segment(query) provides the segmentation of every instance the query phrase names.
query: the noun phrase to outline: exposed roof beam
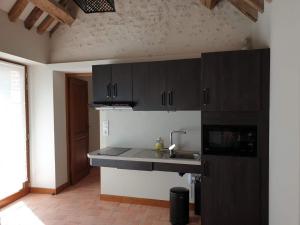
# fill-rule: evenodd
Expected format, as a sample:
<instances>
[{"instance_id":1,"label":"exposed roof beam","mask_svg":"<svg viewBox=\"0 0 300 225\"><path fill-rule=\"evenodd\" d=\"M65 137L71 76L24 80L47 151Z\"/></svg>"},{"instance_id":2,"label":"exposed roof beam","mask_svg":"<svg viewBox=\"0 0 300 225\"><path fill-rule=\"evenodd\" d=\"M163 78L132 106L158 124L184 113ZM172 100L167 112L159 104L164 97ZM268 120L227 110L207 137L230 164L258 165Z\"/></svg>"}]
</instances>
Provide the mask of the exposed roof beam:
<instances>
[{"instance_id":1,"label":"exposed roof beam","mask_svg":"<svg viewBox=\"0 0 300 225\"><path fill-rule=\"evenodd\" d=\"M55 26L50 30L49 35L51 38L52 36L57 29L58 29L61 24L62 23L57 22Z\"/></svg>"},{"instance_id":2,"label":"exposed roof beam","mask_svg":"<svg viewBox=\"0 0 300 225\"><path fill-rule=\"evenodd\" d=\"M221 1L219 0L201 0L201 3L205 6L210 9L213 9L218 3L219 2Z\"/></svg>"},{"instance_id":3,"label":"exposed roof beam","mask_svg":"<svg viewBox=\"0 0 300 225\"><path fill-rule=\"evenodd\" d=\"M28 0L31 2L36 6L42 10L46 12L54 18L62 23L64 23L70 25L74 22L74 19L72 15L58 3L53 0Z\"/></svg>"},{"instance_id":4,"label":"exposed roof beam","mask_svg":"<svg viewBox=\"0 0 300 225\"><path fill-rule=\"evenodd\" d=\"M28 0L17 0L16 2L11 9L8 14L8 16L9 20L13 22L17 20L24 10L28 4L29 3Z\"/></svg>"},{"instance_id":5,"label":"exposed roof beam","mask_svg":"<svg viewBox=\"0 0 300 225\"><path fill-rule=\"evenodd\" d=\"M258 10L254 8L250 5L244 0L229 0L233 5L245 15L249 18L254 22L256 22L258 18Z\"/></svg>"},{"instance_id":6,"label":"exposed roof beam","mask_svg":"<svg viewBox=\"0 0 300 225\"><path fill-rule=\"evenodd\" d=\"M43 13L43 11L37 7L34 7L34 8L24 22L24 26L28 29L31 29Z\"/></svg>"},{"instance_id":7,"label":"exposed roof beam","mask_svg":"<svg viewBox=\"0 0 300 225\"><path fill-rule=\"evenodd\" d=\"M59 21L55 20L56 19L49 15L41 22L42 23L38 26L37 31L40 34L42 34L47 31L49 27L50 27L52 23L56 21L56 25L52 28L50 32L53 32L49 34L51 35L50 36L54 33L60 23ZM60 0L59 3L62 7L66 7L67 5L70 1L68 0Z\"/></svg>"},{"instance_id":8,"label":"exposed roof beam","mask_svg":"<svg viewBox=\"0 0 300 225\"><path fill-rule=\"evenodd\" d=\"M55 20L52 16L48 15L41 23L38 27L37 30L37 31L39 34L43 34L50 26Z\"/></svg>"},{"instance_id":9,"label":"exposed roof beam","mask_svg":"<svg viewBox=\"0 0 300 225\"><path fill-rule=\"evenodd\" d=\"M264 0L245 0L245 2L246 2L255 9L257 10L261 13L265 12L264 11Z\"/></svg>"}]
</instances>

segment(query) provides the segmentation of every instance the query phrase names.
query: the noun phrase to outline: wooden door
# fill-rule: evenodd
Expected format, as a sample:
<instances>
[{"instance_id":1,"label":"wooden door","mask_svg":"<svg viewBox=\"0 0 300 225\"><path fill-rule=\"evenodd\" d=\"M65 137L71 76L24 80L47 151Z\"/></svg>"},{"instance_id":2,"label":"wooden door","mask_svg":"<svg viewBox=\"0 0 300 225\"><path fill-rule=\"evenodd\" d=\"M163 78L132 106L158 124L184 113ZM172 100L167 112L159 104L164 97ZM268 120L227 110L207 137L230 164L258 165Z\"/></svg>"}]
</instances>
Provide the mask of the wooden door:
<instances>
[{"instance_id":1,"label":"wooden door","mask_svg":"<svg viewBox=\"0 0 300 225\"><path fill-rule=\"evenodd\" d=\"M255 158L227 157L215 156L203 156L203 163L202 165L204 169L201 187L201 213L202 225L249 225L260 224L260 183L259 160Z\"/></svg>"},{"instance_id":2,"label":"wooden door","mask_svg":"<svg viewBox=\"0 0 300 225\"><path fill-rule=\"evenodd\" d=\"M202 59L202 74L201 78L202 92L202 109L205 111L259 111L261 108L261 63L261 50L252 50L250 51L239 51L229 52L211 53L203 54Z\"/></svg>"},{"instance_id":3,"label":"wooden door","mask_svg":"<svg viewBox=\"0 0 300 225\"><path fill-rule=\"evenodd\" d=\"M167 110L167 98L166 85L167 79L165 62L151 62L149 63L139 63L133 64L132 71L133 69L133 100L136 105L133 110L153 111L158 110L160 111Z\"/></svg>"},{"instance_id":4,"label":"wooden door","mask_svg":"<svg viewBox=\"0 0 300 225\"><path fill-rule=\"evenodd\" d=\"M186 60L177 60L168 62L168 73L167 71L168 76L167 81L168 100L169 110L200 110L200 98L201 88L200 84L201 74L201 59L190 59Z\"/></svg>"},{"instance_id":5,"label":"wooden door","mask_svg":"<svg viewBox=\"0 0 300 225\"><path fill-rule=\"evenodd\" d=\"M111 85L112 77L112 66L110 65L100 65L98 66L93 66L93 74L92 78L93 84L93 99L94 103L103 103L107 102L112 101L112 83Z\"/></svg>"},{"instance_id":6,"label":"wooden door","mask_svg":"<svg viewBox=\"0 0 300 225\"><path fill-rule=\"evenodd\" d=\"M68 119L69 153L69 174L70 182L73 184L77 183L78 181L88 174L89 170L89 162L87 156L89 149L89 138L88 115L88 83L85 81L73 78L68 78L68 91L67 89L68 96Z\"/></svg>"},{"instance_id":7,"label":"wooden door","mask_svg":"<svg viewBox=\"0 0 300 225\"><path fill-rule=\"evenodd\" d=\"M120 102L132 102L132 73L131 64L115 64L117 65L112 65L112 91L113 101Z\"/></svg>"}]
</instances>

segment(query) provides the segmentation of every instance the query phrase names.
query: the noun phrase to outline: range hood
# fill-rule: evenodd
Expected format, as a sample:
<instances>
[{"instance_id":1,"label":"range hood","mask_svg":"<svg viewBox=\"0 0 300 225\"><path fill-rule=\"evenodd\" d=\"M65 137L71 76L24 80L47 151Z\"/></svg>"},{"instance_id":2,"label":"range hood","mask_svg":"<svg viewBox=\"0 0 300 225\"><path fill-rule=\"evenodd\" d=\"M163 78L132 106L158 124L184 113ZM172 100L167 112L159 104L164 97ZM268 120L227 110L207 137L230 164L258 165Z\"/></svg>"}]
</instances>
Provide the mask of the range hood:
<instances>
[{"instance_id":1,"label":"range hood","mask_svg":"<svg viewBox=\"0 0 300 225\"><path fill-rule=\"evenodd\" d=\"M133 110L133 108L135 104L132 102L95 102L89 105L97 110Z\"/></svg>"}]
</instances>

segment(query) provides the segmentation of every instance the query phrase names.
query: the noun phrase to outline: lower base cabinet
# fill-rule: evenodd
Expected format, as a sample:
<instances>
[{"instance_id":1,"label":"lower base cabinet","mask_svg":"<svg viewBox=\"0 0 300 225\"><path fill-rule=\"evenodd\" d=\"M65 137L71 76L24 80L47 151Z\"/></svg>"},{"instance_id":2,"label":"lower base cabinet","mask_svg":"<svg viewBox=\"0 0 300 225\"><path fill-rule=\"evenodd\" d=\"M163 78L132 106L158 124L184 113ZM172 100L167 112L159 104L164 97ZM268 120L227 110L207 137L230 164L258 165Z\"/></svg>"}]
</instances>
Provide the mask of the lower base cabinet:
<instances>
[{"instance_id":1,"label":"lower base cabinet","mask_svg":"<svg viewBox=\"0 0 300 225\"><path fill-rule=\"evenodd\" d=\"M202 225L257 225L261 224L260 209L260 179L259 160L256 158L228 157L212 156L203 156L202 166L203 170L201 186L201 215Z\"/></svg>"}]
</instances>

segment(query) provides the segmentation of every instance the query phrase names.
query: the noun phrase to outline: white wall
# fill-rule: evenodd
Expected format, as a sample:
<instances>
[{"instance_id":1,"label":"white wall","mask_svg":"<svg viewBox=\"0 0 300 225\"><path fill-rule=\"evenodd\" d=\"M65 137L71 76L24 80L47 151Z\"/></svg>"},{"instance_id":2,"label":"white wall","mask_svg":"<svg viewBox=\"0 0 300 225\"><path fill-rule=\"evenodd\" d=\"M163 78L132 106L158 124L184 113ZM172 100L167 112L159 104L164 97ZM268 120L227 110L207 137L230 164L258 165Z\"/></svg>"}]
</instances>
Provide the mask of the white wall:
<instances>
[{"instance_id":1,"label":"white wall","mask_svg":"<svg viewBox=\"0 0 300 225\"><path fill-rule=\"evenodd\" d=\"M29 66L29 93L30 137L30 165L31 185L32 187L47 188L56 188L55 173L55 158L54 125L53 96L53 73L46 65L37 65L35 66Z\"/></svg>"},{"instance_id":2,"label":"white wall","mask_svg":"<svg viewBox=\"0 0 300 225\"><path fill-rule=\"evenodd\" d=\"M285 224L292 225L300 225L300 138L300 65L299 61L300 57L300 31L297 24L300 19L300 2L296 0L287 0L285 1L274 1L268 6L264 15L260 17L259 22L253 28L253 34L256 46L270 46L271 50L271 88L270 111L270 199L270 225L281 225Z\"/></svg>"},{"instance_id":3,"label":"white wall","mask_svg":"<svg viewBox=\"0 0 300 225\"><path fill-rule=\"evenodd\" d=\"M65 85L65 74L60 72L53 72L53 94L54 108L54 126L55 148L55 164L56 184L56 188L68 182L67 154L67 138L66 131L67 133L66 124L66 108Z\"/></svg>"},{"instance_id":4,"label":"white wall","mask_svg":"<svg viewBox=\"0 0 300 225\"><path fill-rule=\"evenodd\" d=\"M208 51L240 49L242 45L243 39L250 35L251 29L251 21L239 12L227 1L223 1L212 11L203 6L200 0L129 0L115 0L116 9L116 13L85 14L80 10L75 20L71 27L65 26L61 26L54 34L51 40L51 62L66 62L101 59L117 59L140 58L144 57L151 58L154 56L181 56L195 54L199 55L203 52Z\"/></svg>"},{"instance_id":5,"label":"white wall","mask_svg":"<svg viewBox=\"0 0 300 225\"><path fill-rule=\"evenodd\" d=\"M200 139L201 137L201 114L199 111L173 112L144 112L122 111L101 111L101 129L103 120L109 120L110 134L107 138L101 131L101 147L111 146L118 147L149 148L154 149L155 140L159 137L163 138L167 147L169 144L169 132L174 129L188 129L187 135L174 136L174 140L182 149L189 150L200 151L201 145ZM125 196L165 200L169 200L169 188L176 186L183 186L189 188L188 176L180 177L177 173L159 172L149 172L121 170L110 168L102 168L101 173L101 193L105 194Z\"/></svg>"},{"instance_id":6,"label":"white wall","mask_svg":"<svg viewBox=\"0 0 300 225\"><path fill-rule=\"evenodd\" d=\"M33 29L29 31L24 26L23 21L19 20L15 22L10 22L8 18L7 13L0 10L0 25L1 29L0 42L0 52L4 52L10 54L24 58L38 62L45 63L49 62L49 49L50 43L48 34L40 35Z\"/></svg>"}]
</instances>

